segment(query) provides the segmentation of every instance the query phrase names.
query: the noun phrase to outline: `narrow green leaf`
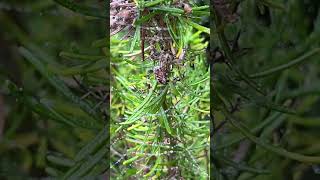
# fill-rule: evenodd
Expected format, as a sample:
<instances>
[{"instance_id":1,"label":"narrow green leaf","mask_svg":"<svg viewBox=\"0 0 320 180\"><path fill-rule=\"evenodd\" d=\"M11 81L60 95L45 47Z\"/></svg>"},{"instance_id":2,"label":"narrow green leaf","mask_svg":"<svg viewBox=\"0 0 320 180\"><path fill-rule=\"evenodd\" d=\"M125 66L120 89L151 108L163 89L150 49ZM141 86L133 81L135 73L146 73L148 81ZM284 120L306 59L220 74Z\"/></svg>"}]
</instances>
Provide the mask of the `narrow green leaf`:
<instances>
[{"instance_id":1,"label":"narrow green leaf","mask_svg":"<svg viewBox=\"0 0 320 180\"><path fill-rule=\"evenodd\" d=\"M60 69L54 68L48 68L51 70L55 73L58 74L66 76L70 76L79 74L90 73L98 71L102 69L104 69L108 67L107 59L103 59L101 60L84 64L76 66L75 66L68 68L58 68Z\"/></svg>"},{"instance_id":2,"label":"narrow green leaf","mask_svg":"<svg viewBox=\"0 0 320 180\"><path fill-rule=\"evenodd\" d=\"M41 60L40 60L31 54L31 52L26 49L20 46L19 51L31 64L33 64L36 69L49 81L51 85L57 89L60 93L77 105L86 112L91 115L97 119L97 114L94 109L94 108L84 101L83 101L77 96L72 93L70 89L66 86L64 82L46 68L44 64L42 64Z\"/></svg>"},{"instance_id":3,"label":"narrow green leaf","mask_svg":"<svg viewBox=\"0 0 320 180\"><path fill-rule=\"evenodd\" d=\"M85 6L78 4L80 3L75 3L69 0L54 0L55 2L68 9L77 13L83 14L83 15L95 17L102 18L108 18L106 8L103 9L103 10L95 8Z\"/></svg>"},{"instance_id":4,"label":"narrow green leaf","mask_svg":"<svg viewBox=\"0 0 320 180\"><path fill-rule=\"evenodd\" d=\"M142 24L147 22L148 21L156 15L160 13L158 12L154 11L156 12L152 12L146 15L141 17L134 22L134 23L137 27L137 25L142 25Z\"/></svg>"},{"instance_id":5,"label":"narrow green leaf","mask_svg":"<svg viewBox=\"0 0 320 180\"><path fill-rule=\"evenodd\" d=\"M162 120L165 127L165 128L170 135L172 135L172 130L168 121L167 116L163 108L161 106L160 112L161 110L161 120Z\"/></svg>"},{"instance_id":6,"label":"narrow green leaf","mask_svg":"<svg viewBox=\"0 0 320 180\"><path fill-rule=\"evenodd\" d=\"M279 119L283 119L287 116L285 115L283 115L279 112L275 112L270 116L268 117L262 122L256 126L252 128L251 129L251 133L255 134L262 130L265 127L274 121L276 121ZM212 148L214 151L223 149L233 145L241 141L246 138L245 136L240 134L236 134L233 138L229 140L229 139L224 143L215 147L213 146Z\"/></svg>"},{"instance_id":7,"label":"narrow green leaf","mask_svg":"<svg viewBox=\"0 0 320 180\"><path fill-rule=\"evenodd\" d=\"M62 58L73 59L87 61L96 61L106 57L98 55L92 55L80 54L69 52L61 51L63 52L60 52L59 56L64 57Z\"/></svg>"},{"instance_id":8,"label":"narrow green leaf","mask_svg":"<svg viewBox=\"0 0 320 180\"><path fill-rule=\"evenodd\" d=\"M109 38L107 37L105 38L104 38L97 40L92 43L92 47L99 48L103 47L107 47L109 42Z\"/></svg>"},{"instance_id":9,"label":"narrow green leaf","mask_svg":"<svg viewBox=\"0 0 320 180\"><path fill-rule=\"evenodd\" d=\"M47 158L48 161L57 165L68 167L71 167L75 165L75 162L73 160L61 157L54 156L52 155L48 155Z\"/></svg>"},{"instance_id":10,"label":"narrow green leaf","mask_svg":"<svg viewBox=\"0 0 320 180\"><path fill-rule=\"evenodd\" d=\"M144 100L137 108L138 109L135 109L132 115L124 122L123 122L119 124L125 125L130 124L134 122L140 118L141 117L144 110L144 108L150 101L157 85L157 83L154 83L153 87L150 91L148 95Z\"/></svg>"},{"instance_id":11,"label":"narrow green leaf","mask_svg":"<svg viewBox=\"0 0 320 180\"><path fill-rule=\"evenodd\" d=\"M145 8L154 6L159 4L167 0L155 0L153 1L148 1L142 5L142 8Z\"/></svg>"},{"instance_id":12,"label":"narrow green leaf","mask_svg":"<svg viewBox=\"0 0 320 180\"><path fill-rule=\"evenodd\" d=\"M196 29L202 32L204 32L208 34L210 34L210 29L206 27L200 25L188 19L184 18L183 18L185 21L186 22L191 26Z\"/></svg>"},{"instance_id":13,"label":"narrow green leaf","mask_svg":"<svg viewBox=\"0 0 320 180\"><path fill-rule=\"evenodd\" d=\"M320 156L309 156L291 152L279 147L274 146L263 141L252 134L250 132L247 128L244 127L236 120L225 110L223 110L223 114L228 118L229 122L251 141L269 151L284 157L294 160L306 163L320 163Z\"/></svg>"},{"instance_id":14,"label":"narrow green leaf","mask_svg":"<svg viewBox=\"0 0 320 180\"><path fill-rule=\"evenodd\" d=\"M123 165L126 165L131 163L135 161L141 157L142 156L138 155L136 156L135 156L123 162Z\"/></svg>"},{"instance_id":15,"label":"narrow green leaf","mask_svg":"<svg viewBox=\"0 0 320 180\"><path fill-rule=\"evenodd\" d=\"M253 173L262 174L266 174L271 173L267 170L259 169L251 167L248 166L240 163L237 163L227 158L220 155L221 154L215 154L217 155L213 157L216 159L218 159L236 169L241 171L245 171Z\"/></svg>"},{"instance_id":16,"label":"narrow green leaf","mask_svg":"<svg viewBox=\"0 0 320 180\"><path fill-rule=\"evenodd\" d=\"M277 2L274 2L274 0L258 0L258 1L267 6L273 8L279 9L281 10L285 10L285 5L282 4Z\"/></svg>"},{"instance_id":17,"label":"narrow green leaf","mask_svg":"<svg viewBox=\"0 0 320 180\"><path fill-rule=\"evenodd\" d=\"M279 72L283 71L297 65L302 62L306 60L310 57L311 57L316 54L320 52L320 48L316 48L293 60L285 64L281 65L278 66L262 72L250 75L249 77L252 78L259 78L263 77Z\"/></svg>"},{"instance_id":18,"label":"narrow green leaf","mask_svg":"<svg viewBox=\"0 0 320 180\"><path fill-rule=\"evenodd\" d=\"M60 174L62 173L57 170L51 167L47 167L46 166L45 171L49 176L54 177L58 177L60 175L62 175Z\"/></svg>"},{"instance_id":19,"label":"narrow green leaf","mask_svg":"<svg viewBox=\"0 0 320 180\"><path fill-rule=\"evenodd\" d=\"M78 179L84 176L93 168L98 165L101 161L105 161L105 159L104 158L109 151L109 147L105 146L101 148L95 155L91 157L85 162L84 163L80 162L79 164L81 164L80 168L75 171L70 177L64 177L64 179Z\"/></svg>"},{"instance_id":20,"label":"narrow green leaf","mask_svg":"<svg viewBox=\"0 0 320 180\"><path fill-rule=\"evenodd\" d=\"M82 160L89 156L89 155L93 153L93 151L97 149L99 147L103 146L107 141L109 137L109 131L106 126L105 128L103 128L95 138L94 138L85 146L78 152L75 158L75 162L76 160L77 162Z\"/></svg>"}]
</instances>

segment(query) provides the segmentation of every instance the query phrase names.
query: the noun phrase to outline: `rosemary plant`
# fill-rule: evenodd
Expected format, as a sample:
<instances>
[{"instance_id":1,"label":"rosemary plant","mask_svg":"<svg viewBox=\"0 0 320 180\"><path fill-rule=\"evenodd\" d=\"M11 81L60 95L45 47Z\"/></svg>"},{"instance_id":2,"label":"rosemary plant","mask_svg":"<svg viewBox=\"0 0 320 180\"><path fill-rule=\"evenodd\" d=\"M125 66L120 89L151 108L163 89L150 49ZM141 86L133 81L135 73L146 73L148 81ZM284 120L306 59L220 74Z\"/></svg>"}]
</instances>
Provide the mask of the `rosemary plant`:
<instances>
[{"instance_id":1,"label":"rosemary plant","mask_svg":"<svg viewBox=\"0 0 320 180\"><path fill-rule=\"evenodd\" d=\"M209 14L209 6L190 1L172 1L162 0L158 1L111 1L111 30L111 72L112 76L111 103L111 179L209 179L209 172L209 73L205 58L207 43L203 36L209 33L209 29L201 24ZM122 12L117 10L122 8Z\"/></svg>"}]
</instances>

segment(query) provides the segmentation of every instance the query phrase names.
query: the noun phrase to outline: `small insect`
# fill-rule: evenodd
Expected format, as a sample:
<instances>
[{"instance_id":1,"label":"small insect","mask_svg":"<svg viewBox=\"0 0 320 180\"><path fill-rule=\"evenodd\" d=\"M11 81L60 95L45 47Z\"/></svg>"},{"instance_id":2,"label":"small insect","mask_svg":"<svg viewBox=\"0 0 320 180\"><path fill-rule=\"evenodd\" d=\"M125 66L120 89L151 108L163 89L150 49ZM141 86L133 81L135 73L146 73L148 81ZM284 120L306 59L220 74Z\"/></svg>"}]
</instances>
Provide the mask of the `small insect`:
<instances>
[{"instance_id":1,"label":"small insect","mask_svg":"<svg viewBox=\"0 0 320 180\"><path fill-rule=\"evenodd\" d=\"M168 74L167 69L166 71L163 67L159 66L156 66L154 69L154 71L155 77L158 82L162 84L166 84L168 79L167 80Z\"/></svg>"}]
</instances>

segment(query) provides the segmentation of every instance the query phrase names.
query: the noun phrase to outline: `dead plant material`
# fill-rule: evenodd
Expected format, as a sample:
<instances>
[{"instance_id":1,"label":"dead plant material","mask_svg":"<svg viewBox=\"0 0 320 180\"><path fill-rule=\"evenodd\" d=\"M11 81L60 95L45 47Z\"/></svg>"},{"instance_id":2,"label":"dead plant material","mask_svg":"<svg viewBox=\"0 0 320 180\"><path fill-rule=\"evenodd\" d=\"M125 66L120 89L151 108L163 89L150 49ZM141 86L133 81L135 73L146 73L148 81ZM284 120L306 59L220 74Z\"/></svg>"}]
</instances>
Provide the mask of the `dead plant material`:
<instances>
[{"instance_id":1,"label":"dead plant material","mask_svg":"<svg viewBox=\"0 0 320 180\"><path fill-rule=\"evenodd\" d=\"M124 29L128 27L129 29L134 27L133 26L134 20L136 19L137 15L137 9L134 3L126 0L112 0L112 2L110 4L110 28L111 32L110 34L111 36L116 34Z\"/></svg>"}]
</instances>

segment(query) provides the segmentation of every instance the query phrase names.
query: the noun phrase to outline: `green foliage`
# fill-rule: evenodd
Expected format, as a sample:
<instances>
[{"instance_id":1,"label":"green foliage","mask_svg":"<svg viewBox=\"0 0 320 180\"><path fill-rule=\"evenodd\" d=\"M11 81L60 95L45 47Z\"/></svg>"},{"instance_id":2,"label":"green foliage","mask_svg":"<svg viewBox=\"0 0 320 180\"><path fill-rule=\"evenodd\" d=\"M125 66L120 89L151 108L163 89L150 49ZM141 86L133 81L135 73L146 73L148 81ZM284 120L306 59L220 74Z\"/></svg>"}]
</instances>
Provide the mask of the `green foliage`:
<instances>
[{"instance_id":1,"label":"green foliage","mask_svg":"<svg viewBox=\"0 0 320 180\"><path fill-rule=\"evenodd\" d=\"M319 79L319 56L320 39L319 28L320 22L319 9L320 5L318 1L291 0L287 1L278 0L274 1L247 0L241 1L238 8L240 16L238 21L234 23L223 24L215 6L212 10L214 21L211 32L217 32L211 35L211 53L215 54L218 47L225 59L224 63L219 63L212 58L213 69L211 89L211 108L214 115L213 140L211 144L211 157L213 164L211 171L214 179L280 179L319 179L317 172L317 166L320 157L317 140L319 133L317 126L319 103L318 89ZM237 42L232 44L236 49L230 48L229 42ZM239 40L233 41L239 32Z\"/></svg>"}]
</instances>

